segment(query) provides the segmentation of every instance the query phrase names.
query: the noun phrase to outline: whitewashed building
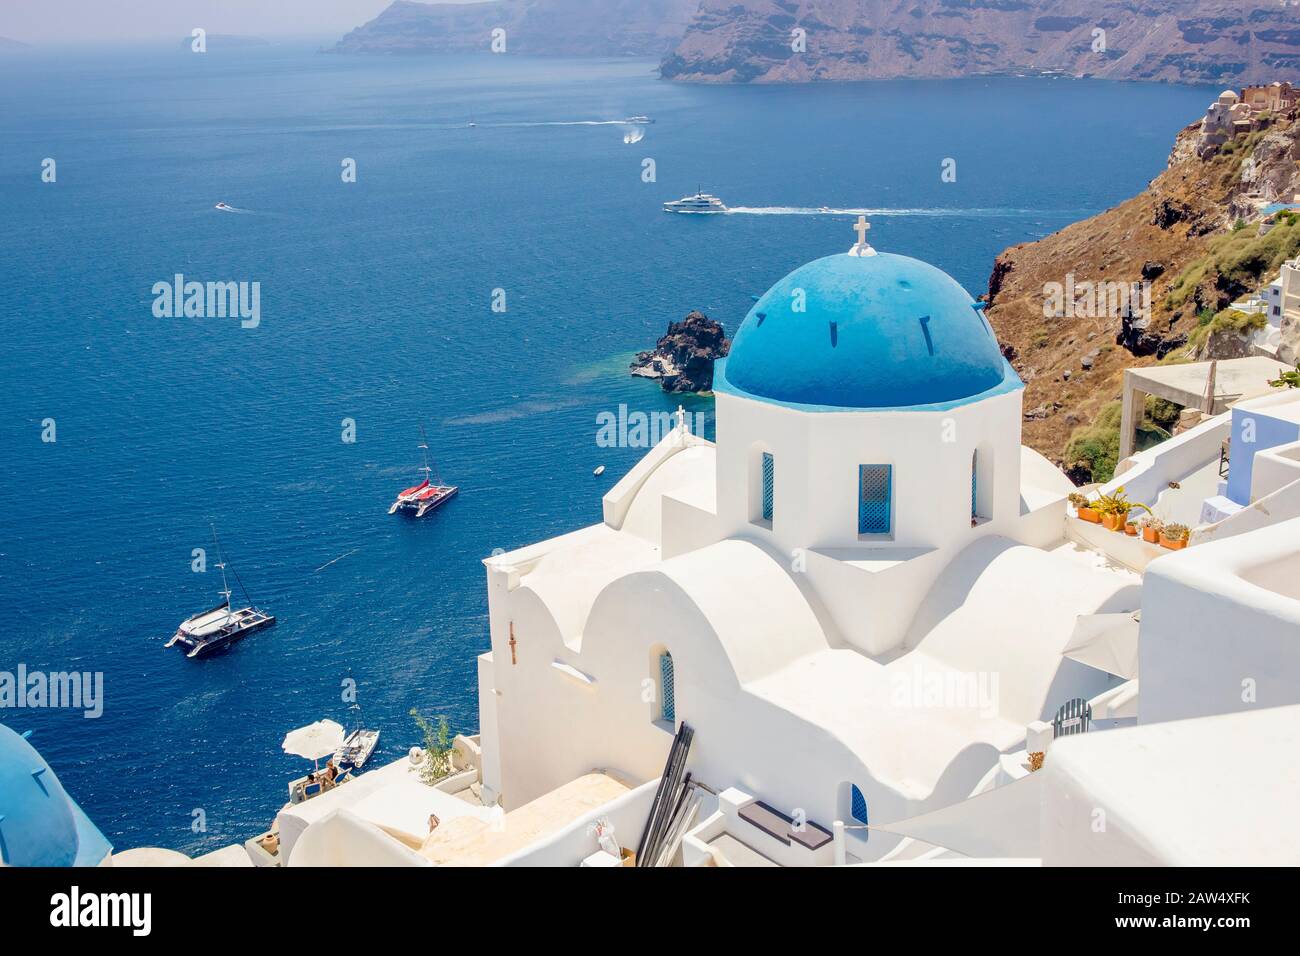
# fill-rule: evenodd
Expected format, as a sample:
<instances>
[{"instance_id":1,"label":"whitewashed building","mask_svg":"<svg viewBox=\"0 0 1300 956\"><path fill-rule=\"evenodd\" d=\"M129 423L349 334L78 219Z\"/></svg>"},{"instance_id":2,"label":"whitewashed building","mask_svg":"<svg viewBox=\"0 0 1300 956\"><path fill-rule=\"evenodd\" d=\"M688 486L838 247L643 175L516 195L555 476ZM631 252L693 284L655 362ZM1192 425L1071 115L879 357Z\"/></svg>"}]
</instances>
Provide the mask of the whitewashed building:
<instances>
[{"instance_id":1,"label":"whitewashed building","mask_svg":"<svg viewBox=\"0 0 1300 956\"><path fill-rule=\"evenodd\" d=\"M1062 540L1070 482L1041 455L1021 445L1022 389L980 307L954 280L928 263L859 246L798 268L762 295L736 333L730 356L716 368L716 445L679 430L663 441L605 495L603 523L487 560L492 647L479 668L483 785L510 810L598 766L644 781L659 775L675 724L686 720L695 730L692 771L714 791L738 788L780 811L816 822L896 820L962 800L987 782L1004 752L1024 750L1027 725L1050 717L1067 699L1098 695L1119 680L1061 656L1081 614L1134 612L1140 604L1139 579ZM851 829L848 854L867 861L891 852L897 838Z\"/></svg>"}]
</instances>

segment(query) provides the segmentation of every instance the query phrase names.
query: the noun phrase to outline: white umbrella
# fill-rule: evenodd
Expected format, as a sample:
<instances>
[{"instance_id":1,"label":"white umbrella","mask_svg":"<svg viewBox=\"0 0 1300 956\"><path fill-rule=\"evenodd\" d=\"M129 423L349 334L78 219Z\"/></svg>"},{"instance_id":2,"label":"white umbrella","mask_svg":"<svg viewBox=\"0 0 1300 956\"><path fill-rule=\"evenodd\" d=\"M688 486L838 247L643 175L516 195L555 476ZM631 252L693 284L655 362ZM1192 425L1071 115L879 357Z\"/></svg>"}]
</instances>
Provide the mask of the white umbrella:
<instances>
[{"instance_id":1,"label":"white umbrella","mask_svg":"<svg viewBox=\"0 0 1300 956\"><path fill-rule=\"evenodd\" d=\"M1140 620L1140 612L1079 615L1070 641L1062 652L1063 656L1126 679L1138 677L1138 655Z\"/></svg>"},{"instance_id":2,"label":"white umbrella","mask_svg":"<svg viewBox=\"0 0 1300 956\"><path fill-rule=\"evenodd\" d=\"M286 735L282 743L282 748L285 753L298 756L315 761L333 754L344 742L344 728L333 720L324 719L292 731Z\"/></svg>"}]
</instances>

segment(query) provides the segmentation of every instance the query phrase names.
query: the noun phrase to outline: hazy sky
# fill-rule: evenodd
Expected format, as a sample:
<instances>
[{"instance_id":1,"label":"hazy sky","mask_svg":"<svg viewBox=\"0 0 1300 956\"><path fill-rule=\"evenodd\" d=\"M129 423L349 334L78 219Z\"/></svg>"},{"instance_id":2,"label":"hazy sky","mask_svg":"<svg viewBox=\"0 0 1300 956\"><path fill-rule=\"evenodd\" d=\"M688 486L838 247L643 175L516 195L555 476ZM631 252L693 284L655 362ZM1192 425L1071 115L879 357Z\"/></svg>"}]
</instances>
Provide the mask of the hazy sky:
<instances>
[{"instance_id":1,"label":"hazy sky","mask_svg":"<svg viewBox=\"0 0 1300 956\"><path fill-rule=\"evenodd\" d=\"M67 42L81 44L94 41L115 42L134 40L177 39L188 35L194 27L202 27L210 33L245 34L269 36L342 34L372 18L389 5L390 0L0 0L0 36L40 45Z\"/></svg>"}]
</instances>

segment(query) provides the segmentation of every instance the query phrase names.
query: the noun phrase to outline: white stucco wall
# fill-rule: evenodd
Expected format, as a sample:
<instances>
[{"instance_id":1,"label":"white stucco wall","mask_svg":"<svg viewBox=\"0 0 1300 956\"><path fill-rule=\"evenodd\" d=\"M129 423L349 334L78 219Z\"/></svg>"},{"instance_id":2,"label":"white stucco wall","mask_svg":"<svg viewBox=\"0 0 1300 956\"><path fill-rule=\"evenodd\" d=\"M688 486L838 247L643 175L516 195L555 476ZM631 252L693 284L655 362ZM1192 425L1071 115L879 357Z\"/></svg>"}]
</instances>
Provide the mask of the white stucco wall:
<instances>
[{"instance_id":1,"label":"white stucco wall","mask_svg":"<svg viewBox=\"0 0 1300 956\"><path fill-rule=\"evenodd\" d=\"M1138 719L1146 723L1300 703L1300 564L1300 517L1219 541L1212 541L1157 559L1148 566L1144 579L1139 667L1143 686Z\"/></svg>"},{"instance_id":2,"label":"white stucco wall","mask_svg":"<svg viewBox=\"0 0 1300 956\"><path fill-rule=\"evenodd\" d=\"M1286 707L1073 736L1055 742L1043 769L1042 858L1044 866L1295 866L1300 860L1300 820L1294 809L1300 802L1300 750L1295 745L1300 707Z\"/></svg>"},{"instance_id":3,"label":"white stucco wall","mask_svg":"<svg viewBox=\"0 0 1300 956\"><path fill-rule=\"evenodd\" d=\"M805 412L726 394L717 395L717 467L719 523L723 536L755 536L787 554L798 548L927 548L970 537L971 457L980 450L980 511L991 533L1009 533L1019 515L1021 394L1020 390L942 412ZM858 469L861 464L893 465L893 530L889 535L858 535ZM762 521L758 477L762 450L772 452L775 461L774 514L770 529Z\"/></svg>"}]
</instances>

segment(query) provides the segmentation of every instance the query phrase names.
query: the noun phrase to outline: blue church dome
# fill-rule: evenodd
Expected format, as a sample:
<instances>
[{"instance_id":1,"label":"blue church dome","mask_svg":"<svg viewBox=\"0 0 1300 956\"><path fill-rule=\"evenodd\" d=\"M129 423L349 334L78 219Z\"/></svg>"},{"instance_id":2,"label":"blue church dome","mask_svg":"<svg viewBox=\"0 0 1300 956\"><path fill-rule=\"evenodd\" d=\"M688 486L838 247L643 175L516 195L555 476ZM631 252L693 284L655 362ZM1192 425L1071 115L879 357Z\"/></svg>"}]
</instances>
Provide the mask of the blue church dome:
<instances>
[{"instance_id":1,"label":"blue church dome","mask_svg":"<svg viewBox=\"0 0 1300 956\"><path fill-rule=\"evenodd\" d=\"M994 332L970 295L947 273L917 259L888 253L862 255L842 254L821 258L792 271L757 301L735 334L728 358L714 371L717 391L815 410L946 408L1024 387L1002 355Z\"/></svg>"},{"instance_id":2,"label":"blue church dome","mask_svg":"<svg viewBox=\"0 0 1300 956\"><path fill-rule=\"evenodd\" d=\"M0 862L9 866L96 866L111 850L111 845L66 792L51 768L25 738L0 724Z\"/></svg>"}]
</instances>

